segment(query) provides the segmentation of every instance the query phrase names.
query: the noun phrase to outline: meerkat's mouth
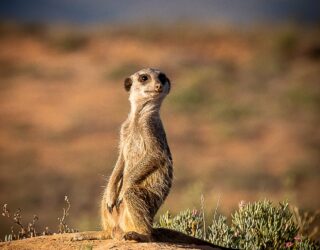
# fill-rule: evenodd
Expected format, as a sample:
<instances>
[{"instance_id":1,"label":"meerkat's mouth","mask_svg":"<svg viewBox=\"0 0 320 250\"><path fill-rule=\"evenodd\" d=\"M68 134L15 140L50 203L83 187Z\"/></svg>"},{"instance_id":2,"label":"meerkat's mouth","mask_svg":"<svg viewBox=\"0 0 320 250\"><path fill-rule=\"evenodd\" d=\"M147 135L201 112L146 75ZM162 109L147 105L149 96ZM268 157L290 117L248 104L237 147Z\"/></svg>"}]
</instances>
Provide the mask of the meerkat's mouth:
<instances>
[{"instance_id":1,"label":"meerkat's mouth","mask_svg":"<svg viewBox=\"0 0 320 250\"><path fill-rule=\"evenodd\" d=\"M148 93L160 94L162 91L158 91L152 90L154 91L150 90L149 91L147 90L143 92Z\"/></svg>"}]
</instances>

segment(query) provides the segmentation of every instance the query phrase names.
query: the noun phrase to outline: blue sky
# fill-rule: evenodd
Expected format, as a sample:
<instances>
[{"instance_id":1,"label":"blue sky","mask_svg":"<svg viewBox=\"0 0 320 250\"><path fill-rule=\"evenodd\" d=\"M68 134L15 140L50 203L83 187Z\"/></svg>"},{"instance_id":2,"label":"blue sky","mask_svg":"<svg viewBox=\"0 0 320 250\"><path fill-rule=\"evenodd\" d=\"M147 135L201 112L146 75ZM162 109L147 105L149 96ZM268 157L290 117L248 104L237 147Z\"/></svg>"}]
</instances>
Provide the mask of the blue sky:
<instances>
[{"instance_id":1,"label":"blue sky","mask_svg":"<svg viewBox=\"0 0 320 250\"><path fill-rule=\"evenodd\" d=\"M320 0L113 0L115 1L107 0L0 0L0 15L1 19L9 19L33 22L37 21L47 23L52 23L56 22L61 23L86 24L87 25L101 23L138 23L146 21L151 22L169 23L180 21L185 21L201 23L212 23L243 24L249 25L252 24L272 22L272 23L287 22L293 21L308 24L320 23Z\"/></svg>"}]
</instances>

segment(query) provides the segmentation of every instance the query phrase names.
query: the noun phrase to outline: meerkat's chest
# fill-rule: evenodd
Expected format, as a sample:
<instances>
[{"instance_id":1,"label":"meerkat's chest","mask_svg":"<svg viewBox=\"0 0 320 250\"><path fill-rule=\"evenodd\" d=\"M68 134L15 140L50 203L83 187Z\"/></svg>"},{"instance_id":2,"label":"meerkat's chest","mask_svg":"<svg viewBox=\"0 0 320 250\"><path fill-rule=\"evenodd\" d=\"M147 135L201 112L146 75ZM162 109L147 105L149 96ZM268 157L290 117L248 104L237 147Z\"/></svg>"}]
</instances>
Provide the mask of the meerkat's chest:
<instances>
[{"instance_id":1,"label":"meerkat's chest","mask_svg":"<svg viewBox=\"0 0 320 250\"><path fill-rule=\"evenodd\" d=\"M122 150L125 161L127 165L132 165L137 162L143 157L146 152L146 143L144 137L138 132L134 132L136 133L129 133L124 135L123 145L122 146Z\"/></svg>"}]
</instances>

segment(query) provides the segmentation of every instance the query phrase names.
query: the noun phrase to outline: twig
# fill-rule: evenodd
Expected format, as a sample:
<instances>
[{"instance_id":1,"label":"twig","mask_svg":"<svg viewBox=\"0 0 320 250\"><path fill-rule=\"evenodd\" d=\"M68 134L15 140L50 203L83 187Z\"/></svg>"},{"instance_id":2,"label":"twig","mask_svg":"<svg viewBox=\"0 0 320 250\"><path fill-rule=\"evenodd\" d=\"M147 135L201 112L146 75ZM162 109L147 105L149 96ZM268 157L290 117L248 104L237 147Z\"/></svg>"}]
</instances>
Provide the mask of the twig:
<instances>
[{"instance_id":1,"label":"twig","mask_svg":"<svg viewBox=\"0 0 320 250\"><path fill-rule=\"evenodd\" d=\"M216 218L216 216L220 201L221 194L219 193L217 204L214 212L214 221Z\"/></svg>"},{"instance_id":2,"label":"twig","mask_svg":"<svg viewBox=\"0 0 320 250\"><path fill-rule=\"evenodd\" d=\"M204 196L205 195L201 194L201 206L202 214L203 224L203 228L204 240L206 240L206 230L205 215L205 207L204 200Z\"/></svg>"}]
</instances>

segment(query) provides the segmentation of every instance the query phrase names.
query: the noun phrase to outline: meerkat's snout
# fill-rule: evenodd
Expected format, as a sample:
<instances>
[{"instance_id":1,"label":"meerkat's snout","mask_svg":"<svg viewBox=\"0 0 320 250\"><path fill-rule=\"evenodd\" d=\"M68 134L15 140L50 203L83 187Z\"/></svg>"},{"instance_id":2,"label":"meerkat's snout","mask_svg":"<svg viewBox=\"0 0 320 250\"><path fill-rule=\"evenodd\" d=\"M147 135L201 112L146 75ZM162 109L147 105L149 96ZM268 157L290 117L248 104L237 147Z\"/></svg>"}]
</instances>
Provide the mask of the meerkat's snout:
<instances>
[{"instance_id":1,"label":"meerkat's snout","mask_svg":"<svg viewBox=\"0 0 320 250\"><path fill-rule=\"evenodd\" d=\"M161 83L156 83L155 86L155 91L160 93L161 91L162 93L163 88Z\"/></svg>"}]
</instances>

